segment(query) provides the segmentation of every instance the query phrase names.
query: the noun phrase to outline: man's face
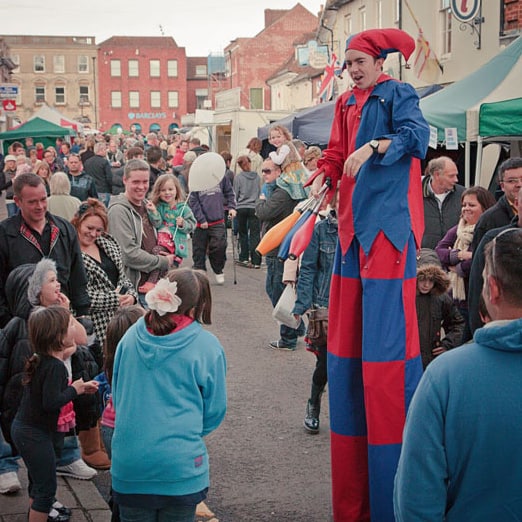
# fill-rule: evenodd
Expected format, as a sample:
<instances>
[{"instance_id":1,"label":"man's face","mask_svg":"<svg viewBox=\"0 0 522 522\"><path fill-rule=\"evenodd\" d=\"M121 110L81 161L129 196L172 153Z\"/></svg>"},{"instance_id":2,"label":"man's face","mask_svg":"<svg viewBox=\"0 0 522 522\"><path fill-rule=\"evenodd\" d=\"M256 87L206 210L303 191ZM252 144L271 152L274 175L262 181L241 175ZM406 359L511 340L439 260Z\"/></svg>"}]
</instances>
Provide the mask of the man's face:
<instances>
[{"instance_id":1,"label":"man's face","mask_svg":"<svg viewBox=\"0 0 522 522\"><path fill-rule=\"evenodd\" d=\"M445 165L443 170L436 173L439 189L443 192L447 192L452 190L458 181L458 170L456 164L452 161L446 161Z\"/></svg>"},{"instance_id":2,"label":"man's face","mask_svg":"<svg viewBox=\"0 0 522 522\"><path fill-rule=\"evenodd\" d=\"M514 203L517 198L519 192L522 187L522 167L514 169L506 170L504 173L503 181L500 184L501 188L504 192L509 202Z\"/></svg>"},{"instance_id":3,"label":"man's face","mask_svg":"<svg viewBox=\"0 0 522 522\"><path fill-rule=\"evenodd\" d=\"M276 180L279 176L281 171L279 167L274 164L271 160L268 160L263 163L262 167L262 171L263 179L266 183L270 183Z\"/></svg>"},{"instance_id":4,"label":"man's face","mask_svg":"<svg viewBox=\"0 0 522 522\"><path fill-rule=\"evenodd\" d=\"M45 220L45 214L47 210L47 195L45 187L42 183L36 187L24 186L19 197L15 195L14 200L16 204L20 209L23 218L28 224L34 228Z\"/></svg>"},{"instance_id":5,"label":"man's face","mask_svg":"<svg viewBox=\"0 0 522 522\"><path fill-rule=\"evenodd\" d=\"M19 147L14 150L14 155L19 156L25 156L25 149L23 147Z\"/></svg>"},{"instance_id":6,"label":"man's face","mask_svg":"<svg viewBox=\"0 0 522 522\"><path fill-rule=\"evenodd\" d=\"M363 90L371 88L375 85L382 72L382 65L384 60L381 58L377 59L363 52L355 50L348 50L345 54L347 69L354 83L358 88Z\"/></svg>"},{"instance_id":7,"label":"man's face","mask_svg":"<svg viewBox=\"0 0 522 522\"><path fill-rule=\"evenodd\" d=\"M130 202L136 205L140 205L143 201L149 189L149 171L139 170L129 172L129 177L123 177L123 182L125 186L125 195Z\"/></svg>"},{"instance_id":8,"label":"man's face","mask_svg":"<svg viewBox=\"0 0 522 522\"><path fill-rule=\"evenodd\" d=\"M77 156L70 156L68 160L68 162L69 172L74 175L79 174L82 170L82 163L79 157Z\"/></svg>"}]
</instances>

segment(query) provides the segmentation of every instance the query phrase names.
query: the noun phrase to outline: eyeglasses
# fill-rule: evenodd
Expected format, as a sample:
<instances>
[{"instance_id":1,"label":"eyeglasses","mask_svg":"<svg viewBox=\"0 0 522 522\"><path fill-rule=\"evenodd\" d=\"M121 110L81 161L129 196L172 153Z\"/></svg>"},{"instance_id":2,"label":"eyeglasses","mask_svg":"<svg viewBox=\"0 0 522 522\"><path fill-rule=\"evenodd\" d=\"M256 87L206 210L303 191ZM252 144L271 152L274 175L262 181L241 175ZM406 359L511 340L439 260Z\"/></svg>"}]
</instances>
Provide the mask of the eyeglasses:
<instances>
[{"instance_id":1,"label":"eyeglasses","mask_svg":"<svg viewBox=\"0 0 522 522\"><path fill-rule=\"evenodd\" d=\"M261 173L262 172L264 174L268 174L272 172L273 172L274 169L262 169Z\"/></svg>"},{"instance_id":2,"label":"eyeglasses","mask_svg":"<svg viewBox=\"0 0 522 522\"><path fill-rule=\"evenodd\" d=\"M497 241L503 237L505 238L509 232L514 232L520 229L514 228L509 228L502 231L494 237L492 241L491 256L491 268L490 275L497 277L497 273L496 256Z\"/></svg>"},{"instance_id":3,"label":"eyeglasses","mask_svg":"<svg viewBox=\"0 0 522 522\"><path fill-rule=\"evenodd\" d=\"M522 184L522 178L507 178L509 179L505 179L501 182L505 183L510 184L515 184L517 183Z\"/></svg>"}]
</instances>

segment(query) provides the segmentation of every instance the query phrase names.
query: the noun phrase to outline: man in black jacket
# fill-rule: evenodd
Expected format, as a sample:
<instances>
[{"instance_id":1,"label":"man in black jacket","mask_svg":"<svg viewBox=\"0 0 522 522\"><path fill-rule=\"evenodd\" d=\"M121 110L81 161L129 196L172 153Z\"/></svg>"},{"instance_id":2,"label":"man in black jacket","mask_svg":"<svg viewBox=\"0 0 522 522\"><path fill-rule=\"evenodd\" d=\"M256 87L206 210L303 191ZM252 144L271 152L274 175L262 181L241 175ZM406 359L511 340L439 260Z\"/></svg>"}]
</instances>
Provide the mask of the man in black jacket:
<instances>
[{"instance_id":1,"label":"man in black jacket","mask_svg":"<svg viewBox=\"0 0 522 522\"><path fill-rule=\"evenodd\" d=\"M275 184L277 179L281 174L281 168L270 159L263 161L262 172L264 181L270 192L268 197L262 193L256 207L256 215L263 224L264 233L292 213L298 201L291 198L288 192ZM283 273L284 263L277 258L278 248L276 248L266 254L265 260L267 265L266 290L274 308L285 288L283 281ZM281 324L280 329L280 339L269 344L275 349L294 351L296 347L298 337L304 334L304 325L302 322L297 330Z\"/></svg>"},{"instance_id":2,"label":"man in black jacket","mask_svg":"<svg viewBox=\"0 0 522 522\"><path fill-rule=\"evenodd\" d=\"M511 223L499 228L495 228L490 230L485 233L476 249L473 251L472 264L469 279L468 299L469 319L469 325L472 333L483 325L479 312L480 300L483 284L483 274L485 263L484 251L487 244L503 231L510 228L522 228L522 186L518 192L515 202L517 209L518 217L514 217ZM522 254L519 261L522 262Z\"/></svg>"},{"instance_id":3,"label":"man in black jacket","mask_svg":"<svg viewBox=\"0 0 522 522\"><path fill-rule=\"evenodd\" d=\"M70 223L63 219L47 212L47 195L43 181L39 176L30 173L17 176L13 182L14 200L21 212L0 223L0 328L4 327L11 317L11 313L6 303L5 284L7 277L12 269L24 263L36 263L45 256L56 261L62 291L67 295L77 316L89 314L90 301L87 291L87 279L76 232Z\"/></svg>"},{"instance_id":4,"label":"man in black jacket","mask_svg":"<svg viewBox=\"0 0 522 522\"><path fill-rule=\"evenodd\" d=\"M421 246L425 248L434 249L450 228L458 223L461 211L461 197L464 187L458 184L458 170L456 164L449 157L441 156L430 161L427 166L426 175L422 182L425 228Z\"/></svg>"},{"instance_id":5,"label":"man in black jacket","mask_svg":"<svg viewBox=\"0 0 522 522\"><path fill-rule=\"evenodd\" d=\"M501 188L504 193L493 207L486 210L479 219L475 227L472 244L472 251L475 251L485 233L489 230L510 224L517 213L517 209L515 201L519 191L522 186L522 157L514 157L506 160L499 166L498 173L498 180Z\"/></svg>"},{"instance_id":6,"label":"man in black jacket","mask_svg":"<svg viewBox=\"0 0 522 522\"><path fill-rule=\"evenodd\" d=\"M108 207L112 190L112 170L106 156L107 147L105 142L99 142L94 145L94 156L85 161L84 166L85 172L94 180L98 194L98 198Z\"/></svg>"}]
</instances>

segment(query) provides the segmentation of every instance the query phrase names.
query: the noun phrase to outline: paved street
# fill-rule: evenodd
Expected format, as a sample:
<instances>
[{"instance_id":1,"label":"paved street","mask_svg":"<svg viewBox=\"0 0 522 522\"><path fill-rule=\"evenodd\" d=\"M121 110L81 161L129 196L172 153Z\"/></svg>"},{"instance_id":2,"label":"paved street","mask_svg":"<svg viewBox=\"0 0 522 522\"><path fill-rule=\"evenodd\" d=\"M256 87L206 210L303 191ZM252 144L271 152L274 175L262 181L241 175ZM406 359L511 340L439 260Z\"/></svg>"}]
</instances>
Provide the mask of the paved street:
<instances>
[{"instance_id":1,"label":"paved street","mask_svg":"<svg viewBox=\"0 0 522 522\"><path fill-rule=\"evenodd\" d=\"M232 252L229 247L225 286L217 286L211 274L213 297L213 323L210 329L218 336L226 351L228 363L228 413L222 426L207 438L211 464L211 484L207 504L220 522L283 522L287 521L326 522L331 521L327 396L323 397L322 430L317 436L307 434L302 425L315 357L305 350L301 340L296 352L277 352L268 347L269 342L278 338L278 329L271 317L271 306L264 290L265 268L258 270L237 267L237 285L233 284ZM91 482L59 479L60 499L75 509L71 522L110 520L103 498L108 492L109 472L101 472L95 482L101 495ZM27 498L25 492L14 496L0 496L0 522L21 522L26 520ZM19 475L25 480L25 471Z\"/></svg>"}]
</instances>

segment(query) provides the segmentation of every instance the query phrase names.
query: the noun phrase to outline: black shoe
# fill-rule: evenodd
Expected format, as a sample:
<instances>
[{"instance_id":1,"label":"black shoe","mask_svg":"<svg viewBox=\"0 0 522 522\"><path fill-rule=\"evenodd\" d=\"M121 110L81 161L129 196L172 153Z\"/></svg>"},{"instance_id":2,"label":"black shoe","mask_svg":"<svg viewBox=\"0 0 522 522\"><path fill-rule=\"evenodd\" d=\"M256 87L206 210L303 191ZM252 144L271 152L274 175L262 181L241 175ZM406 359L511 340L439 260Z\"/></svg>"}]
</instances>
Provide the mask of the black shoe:
<instances>
[{"instance_id":1,"label":"black shoe","mask_svg":"<svg viewBox=\"0 0 522 522\"><path fill-rule=\"evenodd\" d=\"M311 434L315 434L319 433L319 428L320 424L319 417L319 410L316 406L312 405L311 401L308 399L306 411L306 415L304 420L304 424L305 430Z\"/></svg>"},{"instance_id":2,"label":"black shoe","mask_svg":"<svg viewBox=\"0 0 522 522\"><path fill-rule=\"evenodd\" d=\"M297 347L293 346L286 345L281 341L272 341L274 342L270 342L270 347L277 350L286 351L295 351Z\"/></svg>"},{"instance_id":3,"label":"black shoe","mask_svg":"<svg viewBox=\"0 0 522 522\"><path fill-rule=\"evenodd\" d=\"M68 522L70 519L70 515L60 513L57 509L53 508L54 512L57 513L54 517L49 514L47 521L50 522Z\"/></svg>"}]
</instances>

